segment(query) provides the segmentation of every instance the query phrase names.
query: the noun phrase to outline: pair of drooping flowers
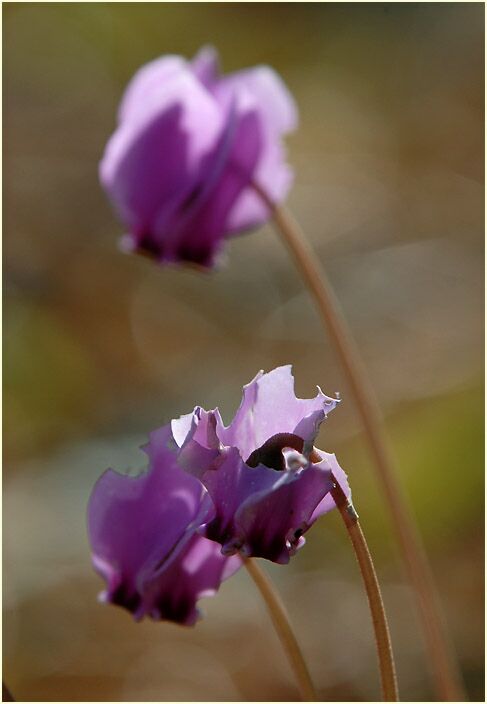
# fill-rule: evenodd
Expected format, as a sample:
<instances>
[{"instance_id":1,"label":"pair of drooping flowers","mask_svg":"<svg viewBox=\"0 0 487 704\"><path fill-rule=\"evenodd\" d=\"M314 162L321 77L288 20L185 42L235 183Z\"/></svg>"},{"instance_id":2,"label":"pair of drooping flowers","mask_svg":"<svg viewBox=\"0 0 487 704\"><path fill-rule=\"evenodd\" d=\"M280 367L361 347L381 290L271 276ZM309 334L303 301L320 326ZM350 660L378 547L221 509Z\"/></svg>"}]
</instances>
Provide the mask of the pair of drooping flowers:
<instances>
[{"instance_id":1,"label":"pair of drooping flowers","mask_svg":"<svg viewBox=\"0 0 487 704\"><path fill-rule=\"evenodd\" d=\"M89 502L89 530L95 569L107 580L103 600L125 607L138 619L146 616L191 625L198 619L197 599L215 593L222 581L239 569L244 558L261 557L283 564L306 542L303 535L318 518L335 506L331 491L337 482L346 496L351 495L346 478L334 456L313 447L321 424L338 402L320 392L312 399L297 399L290 365L266 373L261 372L244 389L242 403L229 427L224 425L217 409L207 412L200 407L152 433L144 449L149 458L149 470L137 477L123 476L109 469L96 484ZM144 252L160 262L192 262L209 268L219 257L224 239L268 220L270 206L259 197L259 189L265 191L270 202L281 202L290 186L292 175L286 163L281 136L296 127L296 105L278 76L267 66L220 77L214 50L204 49L191 63L175 56L161 58L142 68L128 85L120 107L118 127L108 143L101 165L101 180L129 231L121 241L125 249Z\"/></svg>"}]
</instances>

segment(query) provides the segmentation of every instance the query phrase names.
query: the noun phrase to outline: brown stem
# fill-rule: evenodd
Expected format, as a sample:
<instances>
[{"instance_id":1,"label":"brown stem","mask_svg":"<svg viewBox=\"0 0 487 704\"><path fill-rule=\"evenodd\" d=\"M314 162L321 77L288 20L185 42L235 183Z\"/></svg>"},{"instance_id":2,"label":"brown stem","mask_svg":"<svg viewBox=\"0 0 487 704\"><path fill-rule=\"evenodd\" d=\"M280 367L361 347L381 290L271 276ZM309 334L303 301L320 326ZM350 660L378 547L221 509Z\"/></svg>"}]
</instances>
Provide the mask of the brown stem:
<instances>
[{"instance_id":1,"label":"brown stem","mask_svg":"<svg viewBox=\"0 0 487 704\"><path fill-rule=\"evenodd\" d=\"M302 653L290 624L286 609L272 582L260 568L254 559L246 559L245 565L249 573L260 592L266 604L272 621L297 679L301 695L303 701L318 701L316 693Z\"/></svg>"},{"instance_id":2,"label":"brown stem","mask_svg":"<svg viewBox=\"0 0 487 704\"><path fill-rule=\"evenodd\" d=\"M381 411L365 370L356 344L352 336L332 287L298 224L286 208L274 205L265 192L255 183L253 187L273 213L275 223L316 303L323 322L334 344L342 365L363 424L380 483L384 492L409 579L416 596L430 666L439 698L443 701L465 701L466 697L457 661L454 655L438 596L428 561L407 500L398 481L394 460L386 435Z\"/></svg>"},{"instance_id":3,"label":"brown stem","mask_svg":"<svg viewBox=\"0 0 487 704\"><path fill-rule=\"evenodd\" d=\"M364 534L358 521L358 515L335 478L333 478L335 483L331 493L342 517L355 551L356 556L361 572L368 598L373 624L379 663L382 688L383 701L395 701L399 700L393 655L388 625L378 581L373 563Z\"/></svg>"}]
</instances>

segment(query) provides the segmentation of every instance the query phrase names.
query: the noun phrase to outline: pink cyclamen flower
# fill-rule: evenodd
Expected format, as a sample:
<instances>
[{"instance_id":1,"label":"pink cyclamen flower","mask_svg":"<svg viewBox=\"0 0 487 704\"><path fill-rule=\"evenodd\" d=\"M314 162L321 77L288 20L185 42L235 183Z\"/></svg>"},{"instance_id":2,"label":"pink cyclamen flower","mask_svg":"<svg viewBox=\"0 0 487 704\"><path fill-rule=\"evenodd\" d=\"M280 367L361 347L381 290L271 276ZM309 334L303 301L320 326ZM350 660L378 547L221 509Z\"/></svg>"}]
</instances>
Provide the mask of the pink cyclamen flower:
<instances>
[{"instance_id":1,"label":"pink cyclamen flower","mask_svg":"<svg viewBox=\"0 0 487 704\"><path fill-rule=\"evenodd\" d=\"M195 603L200 597L214 595L223 580L232 575L241 565L240 558L225 558L217 544L198 534L198 529L214 516L214 507L205 488L197 479L184 472L178 465L178 456L168 428L165 440L161 437L157 456L152 459L147 472L137 477L125 476L108 469L94 487L88 506L88 528L95 568L106 581L106 591L101 594L101 600L125 607L138 620L146 615L155 620L169 620L186 625L193 625L200 615ZM202 455L201 467L205 467Z\"/></svg>"},{"instance_id":2,"label":"pink cyclamen flower","mask_svg":"<svg viewBox=\"0 0 487 704\"><path fill-rule=\"evenodd\" d=\"M291 366L284 366L265 374L261 372L244 388L242 402L231 424L225 428L217 408L209 413L198 407L191 413L173 421L171 425L175 444L179 447L180 464L189 473L199 478L207 489L215 507L215 516L199 529L203 535L220 543L224 555L239 553L245 557L263 557L279 563L286 563L305 542L303 535L319 517L336 506L330 493L336 479L349 498L350 492L346 476L334 456L313 447L321 423L338 402L327 396L318 388L318 394L313 399L300 399L295 396ZM153 461L158 455L167 435L166 427L152 433L145 449Z\"/></svg>"},{"instance_id":3,"label":"pink cyclamen flower","mask_svg":"<svg viewBox=\"0 0 487 704\"><path fill-rule=\"evenodd\" d=\"M260 66L224 76L219 74L216 50L206 47L190 62L179 56L165 56L143 66L128 84L119 109L117 128L107 144L100 166L100 180L128 231L123 241L125 249L147 253L159 262L191 262L208 267L213 265L225 239L263 223L269 218L269 211L251 186L255 181L275 203L283 201L291 184L292 174L285 162L282 136L296 128L297 113L294 101L280 78L270 67Z\"/></svg>"}]
</instances>

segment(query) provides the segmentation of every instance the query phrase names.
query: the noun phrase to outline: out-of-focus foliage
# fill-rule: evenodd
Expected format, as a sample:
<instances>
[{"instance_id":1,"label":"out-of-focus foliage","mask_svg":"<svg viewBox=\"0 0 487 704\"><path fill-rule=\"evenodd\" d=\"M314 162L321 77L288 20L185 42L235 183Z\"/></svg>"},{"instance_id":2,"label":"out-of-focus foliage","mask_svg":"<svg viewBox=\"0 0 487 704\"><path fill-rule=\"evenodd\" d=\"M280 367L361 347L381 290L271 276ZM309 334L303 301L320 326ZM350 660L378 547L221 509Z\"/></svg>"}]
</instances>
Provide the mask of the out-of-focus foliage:
<instances>
[{"instance_id":1,"label":"out-of-focus foliage","mask_svg":"<svg viewBox=\"0 0 487 704\"><path fill-rule=\"evenodd\" d=\"M218 47L227 71L265 61L281 72L301 108L301 128L290 142L290 158L297 175L289 203L309 235L340 296L383 404L404 482L420 522L472 700L483 699L483 6L475 3L318 4L48 3L4 5L4 402L4 674L17 700L293 700L298 695L272 628L247 576L240 572L204 607L208 617L194 631L153 623L134 624L124 612L96 604L100 580L92 573L85 534L85 506L93 482L109 464L123 471L143 466L143 454L134 450L151 429L195 406L219 406L227 419L238 404L241 387L258 369L293 362L299 395L310 396L317 382L329 395L339 390L344 402L325 424L318 445L336 454L351 478L355 501L375 555L389 613L403 700L432 697L411 594L404 583L387 517L343 376L300 281L271 227L230 242L227 267L211 275L157 268L148 261L120 254L115 246L120 229L97 182L97 163L114 124L117 103L126 82L141 64L162 53L193 54L208 41ZM338 516L328 515L309 532L308 543L288 567L266 566L282 591L323 700L377 699L378 689L374 645L361 582Z\"/></svg>"}]
</instances>

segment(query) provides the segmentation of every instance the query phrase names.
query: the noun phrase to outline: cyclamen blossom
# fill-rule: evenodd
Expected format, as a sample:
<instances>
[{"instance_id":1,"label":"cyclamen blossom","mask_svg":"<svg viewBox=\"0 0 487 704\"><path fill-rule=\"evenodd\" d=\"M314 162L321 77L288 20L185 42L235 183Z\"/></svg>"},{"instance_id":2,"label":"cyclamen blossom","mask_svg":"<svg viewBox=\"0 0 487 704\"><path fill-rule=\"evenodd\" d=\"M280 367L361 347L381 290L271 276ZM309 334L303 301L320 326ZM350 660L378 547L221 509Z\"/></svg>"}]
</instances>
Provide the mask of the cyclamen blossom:
<instances>
[{"instance_id":1,"label":"cyclamen blossom","mask_svg":"<svg viewBox=\"0 0 487 704\"><path fill-rule=\"evenodd\" d=\"M219 542L225 555L239 553L246 557L263 557L279 563L286 563L305 542L303 535L319 517L336 506L330 493L336 479L349 498L350 492L347 480L334 455L313 448L321 424L338 401L327 396L319 389L314 399L300 399L295 396L291 366L284 366L265 374L261 371L244 389L242 402L231 424L225 428L218 409L208 412L197 406L192 413L173 421L171 425L174 441L180 450L179 461L188 473L198 477L207 489L215 507L215 516L207 521L200 531L206 537ZM167 427L152 433L145 449L153 462L158 457L167 435Z\"/></svg>"},{"instance_id":2,"label":"cyclamen blossom","mask_svg":"<svg viewBox=\"0 0 487 704\"><path fill-rule=\"evenodd\" d=\"M244 389L242 402L231 424L225 428L218 409L207 412L200 407L150 434L148 445L143 448L149 457L149 469L138 477L124 476L108 469L94 487L88 507L88 524L94 567L106 580L107 588L101 599L125 607L138 619L145 616L191 625L198 619L197 599L216 593L222 581L239 569L242 557L262 557L284 564L305 542L303 535L319 517L336 506L330 493L336 480L349 498L350 494L346 476L333 455L316 449L314 444L320 425L338 402L319 390L313 399L300 399L295 396L291 366L284 366L265 374L261 372Z\"/></svg>"},{"instance_id":3,"label":"cyclamen blossom","mask_svg":"<svg viewBox=\"0 0 487 704\"><path fill-rule=\"evenodd\" d=\"M118 112L118 125L107 145L100 166L100 179L128 231L123 241L125 248L146 253L160 262L193 262L203 266L212 266L222 247L224 239L264 223L269 217L269 210L252 188L252 182L257 183L275 203L281 202L287 194L293 176L286 162L281 137L297 128L297 112L293 99L280 78L270 67L260 66L223 76L219 73L217 55L214 49L206 47L190 62L179 56L165 56L149 63L140 69L127 86Z\"/></svg>"},{"instance_id":4,"label":"cyclamen blossom","mask_svg":"<svg viewBox=\"0 0 487 704\"><path fill-rule=\"evenodd\" d=\"M98 481L91 495L88 510L88 530L93 553L93 565L106 581L107 589L102 593L101 600L122 606L132 612L137 621L146 615L155 620L165 619L192 626L200 615L195 604L200 597L213 595L222 582L242 566L239 557L225 558L217 544L198 534L199 528L214 516L214 509L211 499L201 483L180 468L168 428L165 441L160 444L157 455L150 463L148 471L137 477L124 476L108 469Z\"/></svg>"}]
</instances>

